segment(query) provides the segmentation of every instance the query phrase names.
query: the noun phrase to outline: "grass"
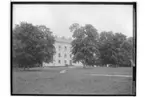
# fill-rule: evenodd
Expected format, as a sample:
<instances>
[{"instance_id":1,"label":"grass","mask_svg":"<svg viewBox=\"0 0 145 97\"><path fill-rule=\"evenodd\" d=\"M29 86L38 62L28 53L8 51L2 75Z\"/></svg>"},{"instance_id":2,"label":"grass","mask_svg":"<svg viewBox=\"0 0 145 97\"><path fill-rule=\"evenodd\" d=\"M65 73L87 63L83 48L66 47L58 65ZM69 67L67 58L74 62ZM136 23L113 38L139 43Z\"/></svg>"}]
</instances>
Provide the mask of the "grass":
<instances>
[{"instance_id":1,"label":"grass","mask_svg":"<svg viewBox=\"0 0 145 97\"><path fill-rule=\"evenodd\" d=\"M105 76L92 76L89 74L102 74L121 75L132 75L132 69L130 68L109 68L105 67L87 68L88 69L80 68L74 68L61 67L57 68L54 68L34 69L27 71L13 71L13 93L16 94L118 94L116 95L123 94L132 94L132 78L130 77L123 77ZM65 70L64 69L68 71L65 73L60 73L61 70Z\"/></svg>"}]
</instances>

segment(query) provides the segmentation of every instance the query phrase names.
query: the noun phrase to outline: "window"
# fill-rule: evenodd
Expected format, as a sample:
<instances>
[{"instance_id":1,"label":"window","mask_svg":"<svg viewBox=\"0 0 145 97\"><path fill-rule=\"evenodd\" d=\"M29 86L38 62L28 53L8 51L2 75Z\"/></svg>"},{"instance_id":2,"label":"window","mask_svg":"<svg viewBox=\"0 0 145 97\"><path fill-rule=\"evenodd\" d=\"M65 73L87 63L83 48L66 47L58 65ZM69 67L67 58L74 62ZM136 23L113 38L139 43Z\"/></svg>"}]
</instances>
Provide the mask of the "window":
<instances>
[{"instance_id":1,"label":"window","mask_svg":"<svg viewBox=\"0 0 145 97\"><path fill-rule=\"evenodd\" d=\"M55 60L52 61L55 62Z\"/></svg>"},{"instance_id":2,"label":"window","mask_svg":"<svg viewBox=\"0 0 145 97\"><path fill-rule=\"evenodd\" d=\"M67 62L68 61L64 60L64 63L67 64Z\"/></svg>"},{"instance_id":3,"label":"window","mask_svg":"<svg viewBox=\"0 0 145 97\"><path fill-rule=\"evenodd\" d=\"M70 59L70 65L72 65L72 61Z\"/></svg>"},{"instance_id":4,"label":"window","mask_svg":"<svg viewBox=\"0 0 145 97\"><path fill-rule=\"evenodd\" d=\"M59 57L61 57L61 54L59 52Z\"/></svg>"},{"instance_id":5,"label":"window","mask_svg":"<svg viewBox=\"0 0 145 97\"><path fill-rule=\"evenodd\" d=\"M66 58L67 56L65 53L64 57Z\"/></svg>"},{"instance_id":6,"label":"window","mask_svg":"<svg viewBox=\"0 0 145 97\"><path fill-rule=\"evenodd\" d=\"M60 59L59 61L58 59L58 63L61 63Z\"/></svg>"},{"instance_id":7,"label":"window","mask_svg":"<svg viewBox=\"0 0 145 97\"><path fill-rule=\"evenodd\" d=\"M59 52L61 50L61 46L59 46Z\"/></svg>"},{"instance_id":8,"label":"window","mask_svg":"<svg viewBox=\"0 0 145 97\"><path fill-rule=\"evenodd\" d=\"M67 47L65 45L65 50L67 50Z\"/></svg>"}]
</instances>

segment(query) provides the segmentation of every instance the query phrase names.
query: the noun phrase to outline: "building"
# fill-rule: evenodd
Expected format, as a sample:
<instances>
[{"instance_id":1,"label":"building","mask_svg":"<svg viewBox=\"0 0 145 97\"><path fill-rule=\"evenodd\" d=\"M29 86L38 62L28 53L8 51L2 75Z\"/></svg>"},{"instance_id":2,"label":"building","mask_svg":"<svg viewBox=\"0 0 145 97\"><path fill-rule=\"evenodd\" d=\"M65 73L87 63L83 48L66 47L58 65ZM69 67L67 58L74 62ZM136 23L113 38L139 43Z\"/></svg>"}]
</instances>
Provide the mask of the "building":
<instances>
[{"instance_id":1,"label":"building","mask_svg":"<svg viewBox=\"0 0 145 97\"><path fill-rule=\"evenodd\" d=\"M42 65L47 66L66 66L71 65L75 66L79 66L83 65L79 62L77 63L73 63L72 60L71 47L71 43L72 39L71 38L59 37L55 37L55 44L54 44L56 51L55 55L53 57L53 62L48 64L49 63L45 63Z\"/></svg>"}]
</instances>

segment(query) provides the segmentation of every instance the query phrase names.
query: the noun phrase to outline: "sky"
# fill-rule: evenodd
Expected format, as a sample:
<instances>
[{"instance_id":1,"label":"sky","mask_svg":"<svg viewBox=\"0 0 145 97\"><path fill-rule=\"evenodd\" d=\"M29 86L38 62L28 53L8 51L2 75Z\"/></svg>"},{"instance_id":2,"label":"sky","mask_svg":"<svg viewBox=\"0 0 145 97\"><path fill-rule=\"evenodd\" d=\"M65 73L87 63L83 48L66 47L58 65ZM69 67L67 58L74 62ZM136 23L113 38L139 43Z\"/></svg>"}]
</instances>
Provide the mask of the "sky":
<instances>
[{"instance_id":1,"label":"sky","mask_svg":"<svg viewBox=\"0 0 145 97\"><path fill-rule=\"evenodd\" d=\"M72 32L70 32L69 27L74 23L78 23L83 26L83 25L87 24L91 24L97 29L99 33L103 31L113 31L114 33L119 32L123 33L124 34L129 37L132 36L133 36L133 6L131 5L47 5L49 4L43 5L29 5L18 5L18 4L13 6L13 28L15 24L20 24L20 22L26 22L31 23L34 25L44 25L48 27L55 35L60 36L70 37L72 36Z\"/></svg>"}]
</instances>

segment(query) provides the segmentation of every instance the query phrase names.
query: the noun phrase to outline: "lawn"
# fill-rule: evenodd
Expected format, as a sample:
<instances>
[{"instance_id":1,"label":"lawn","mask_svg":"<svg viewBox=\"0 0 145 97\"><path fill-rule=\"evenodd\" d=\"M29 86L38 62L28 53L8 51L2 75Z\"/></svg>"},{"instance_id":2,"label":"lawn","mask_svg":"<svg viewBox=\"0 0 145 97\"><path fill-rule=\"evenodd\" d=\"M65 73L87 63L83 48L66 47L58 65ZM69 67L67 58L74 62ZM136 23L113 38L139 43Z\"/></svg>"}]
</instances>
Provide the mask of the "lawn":
<instances>
[{"instance_id":1,"label":"lawn","mask_svg":"<svg viewBox=\"0 0 145 97\"><path fill-rule=\"evenodd\" d=\"M63 67L59 67L57 68L47 68L37 69L26 71L17 71L13 70L13 94L118 94L116 95L123 94L132 94L132 77L128 77L110 76L94 76L90 74L99 74L106 75L104 74L111 75L132 75L132 69L130 68L111 68L103 67L89 68L83 69L85 68L71 68ZM66 71L65 73L61 73L59 72L63 70L67 70Z\"/></svg>"}]
</instances>

